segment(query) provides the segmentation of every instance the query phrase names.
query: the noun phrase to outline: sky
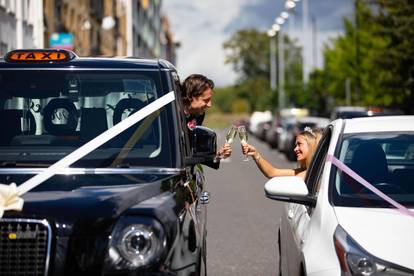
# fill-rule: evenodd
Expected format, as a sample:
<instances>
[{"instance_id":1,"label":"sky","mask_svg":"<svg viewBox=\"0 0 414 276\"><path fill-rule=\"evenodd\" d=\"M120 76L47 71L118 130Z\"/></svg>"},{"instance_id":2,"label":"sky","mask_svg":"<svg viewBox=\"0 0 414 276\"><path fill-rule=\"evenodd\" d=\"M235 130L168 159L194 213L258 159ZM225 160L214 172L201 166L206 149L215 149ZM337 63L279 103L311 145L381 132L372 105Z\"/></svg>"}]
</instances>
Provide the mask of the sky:
<instances>
[{"instance_id":1,"label":"sky","mask_svg":"<svg viewBox=\"0 0 414 276\"><path fill-rule=\"evenodd\" d=\"M170 22L170 27L176 41L180 42L181 46L177 51L177 67L181 80L193 73L201 73L212 79L218 87L228 86L234 84L237 77L230 64L225 64L225 52L222 46L237 30L254 28L265 33L284 9L284 0L198 0L194 1L182 0L164 0L162 4L163 13L167 15ZM352 19L353 9L353 0L308 0L309 10L309 19L313 16L316 28L314 35L317 47L316 55L312 54L311 36L309 27L307 38L303 40L301 19L302 15L302 1L297 2L296 15L289 25L289 20L284 25L282 30L291 31L291 36L298 38L298 44L305 43L307 49L306 53L309 66L321 67L323 63L321 51L324 43L328 42L329 38L338 36L343 31L343 17Z\"/></svg>"}]
</instances>

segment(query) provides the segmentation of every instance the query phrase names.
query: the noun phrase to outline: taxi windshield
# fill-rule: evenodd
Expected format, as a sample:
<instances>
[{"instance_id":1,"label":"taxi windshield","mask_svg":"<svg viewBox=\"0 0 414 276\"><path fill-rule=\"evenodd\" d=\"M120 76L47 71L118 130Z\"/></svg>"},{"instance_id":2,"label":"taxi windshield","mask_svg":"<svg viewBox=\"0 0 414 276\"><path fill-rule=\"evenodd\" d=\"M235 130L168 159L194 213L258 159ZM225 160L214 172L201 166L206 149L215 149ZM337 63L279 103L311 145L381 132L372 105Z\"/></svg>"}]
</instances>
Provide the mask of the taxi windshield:
<instances>
[{"instance_id":1,"label":"taxi windshield","mask_svg":"<svg viewBox=\"0 0 414 276\"><path fill-rule=\"evenodd\" d=\"M357 174L383 193L395 201L408 207L414 207L414 132L394 132L390 133L369 133L363 134L345 135L340 150L339 159ZM366 188L352 177L347 174L337 170L333 183L333 205L340 206L371 207L390 207L386 200Z\"/></svg>"},{"instance_id":2,"label":"taxi windshield","mask_svg":"<svg viewBox=\"0 0 414 276\"><path fill-rule=\"evenodd\" d=\"M2 121L2 130L0 134L0 167L47 167L54 163L148 104L160 97L159 92L161 90L159 76L156 71L126 71L84 70L80 71L68 70L2 70L0 74L0 117ZM123 132L75 163L71 167L95 167L163 166L171 168L173 158L170 147L173 143L167 139L173 136L168 133L166 108L163 108Z\"/></svg>"}]
</instances>

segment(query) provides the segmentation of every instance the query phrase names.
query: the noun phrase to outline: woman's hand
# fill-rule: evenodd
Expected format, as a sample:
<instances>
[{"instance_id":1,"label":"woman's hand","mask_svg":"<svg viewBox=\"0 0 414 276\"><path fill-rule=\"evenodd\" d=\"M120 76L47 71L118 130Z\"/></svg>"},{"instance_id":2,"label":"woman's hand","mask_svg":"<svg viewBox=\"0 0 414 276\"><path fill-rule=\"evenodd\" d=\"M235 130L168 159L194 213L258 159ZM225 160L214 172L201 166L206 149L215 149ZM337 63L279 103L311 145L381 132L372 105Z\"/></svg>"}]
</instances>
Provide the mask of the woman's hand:
<instances>
[{"instance_id":1,"label":"woman's hand","mask_svg":"<svg viewBox=\"0 0 414 276\"><path fill-rule=\"evenodd\" d=\"M256 148L246 143L241 145L243 154L246 154L250 156L254 156L257 152Z\"/></svg>"},{"instance_id":2,"label":"woman's hand","mask_svg":"<svg viewBox=\"0 0 414 276\"><path fill-rule=\"evenodd\" d=\"M226 143L227 144L225 144L218 150L217 154L220 158L225 159L231 156L232 150L231 145Z\"/></svg>"}]
</instances>

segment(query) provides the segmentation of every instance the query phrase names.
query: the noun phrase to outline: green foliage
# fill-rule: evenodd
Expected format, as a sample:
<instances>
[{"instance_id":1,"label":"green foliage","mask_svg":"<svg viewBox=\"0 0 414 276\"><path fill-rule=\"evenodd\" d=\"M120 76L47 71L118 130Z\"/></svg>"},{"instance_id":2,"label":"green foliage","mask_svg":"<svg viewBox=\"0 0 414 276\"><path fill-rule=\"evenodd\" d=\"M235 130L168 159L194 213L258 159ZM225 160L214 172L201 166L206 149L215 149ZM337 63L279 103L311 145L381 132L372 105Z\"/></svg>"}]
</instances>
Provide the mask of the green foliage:
<instances>
[{"instance_id":1,"label":"green foliage","mask_svg":"<svg viewBox=\"0 0 414 276\"><path fill-rule=\"evenodd\" d=\"M242 82L253 77L254 78L258 76L269 76L269 58L270 52L269 39L266 34L253 29L248 30L241 30L234 33L230 39L223 43L223 48L227 51L225 62L233 65L234 70L239 74L239 82Z\"/></svg>"},{"instance_id":2,"label":"green foliage","mask_svg":"<svg viewBox=\"0 0 414 276\"><path fill-rule=\"evenodd\" d=\"M223 113L230 113L232 108L232 104L236 99L240 97L237 93L233 87L228 87L224 88L215 88L214 91L213 104L212 106L219 111ZM216 110L210 110L214 112Z\"/></svg>"},{"instance_id":3,"label":"green foliage","mask_svg":"<svg viewBox=\"0 0 414 276\"><path fill-rule=\"evenodd\" d=\"M414 104L413 93L414 49L414 2L407 0L356 0L356 16L355 23L345 19L345 34L331 41L330 45L325 47L324 53L325 65L323 72L319 72L311 77L308 87L321 97L331 96L337 106L345 104L345 83L348 78L351 84L352 104L383 106L402 109L407 113L413 113ZM322 110L320 105L317 109Z\"/></svg>"},{"instance_id":4,"label":"green foliage","mask_svg":"<svg viewBox=\"0 0 414 276\"><path fill-rule=\"evenodd\" d=\"M232 103L231 108L231 113L236 114L244 114L249 112L249 104L247 100L243 99L237 99Z\"/></svg>"},{"instance_id":5,"label":"green foliage","mask_svg":"<svg viewBox=\"0 0 414 276\"><path fill-rule=\"evenodd\" d=\"M414 0L354 0L357 15L351 20L344 20L344 35L331 40L324 48L324 56L325 64L322 70L315 70L311 73L309 81L305 87L302 82L302 72L301 49L289 37L284 36L286 53L284 53L286 65L285 93L287 105L306 107L320 115L328 115L332 105L346 105L346 83L350 83L351 99L351 104L356 105L379 106L401 109L406 113L414 113ZM226 62L232 64L239 77L236 86L217 91L216 101L221 112L248 111L269 109L273 110L277 106L278 96L278 91L270 91L269 85L270 63L270 56L269 37L264 33L254 30L240 30L235 33L222 45L226 51ZM248 109L244 106L243 102L248 102Z\"/></svg>"},{"instance_id":6,"label":"green foliage","mask_svg":"<svg viewBox=\"0 0 414 276\"><path fill-rule=\"evenodd\" d=\"M219 103L223 112L228 112L232 110L231 106L227 103L234 100L234 96L248 103L248 111L274 109L277 105L277 91L270 91L270 39L266 33L255 30L241 30L231 35L233 36L222 45L226 51L226 63L232 64L234 69L238 74L238 81L232 92L232 96L220 97ZM299 47L295 46L296 42L290 40L288 36L283 36L285 43L285 54L286 68L285 85L286 95L288 100L296 101L301 98L301 94L303 90L302 80L301 51ZM275 52L275 58L279 54Z\"/></svg>"},{"instance_id":7,"label":"green foliage","mask_svg":"<svg viewBox=\"0 0 414 276\"><path fill-rule=\"evenodd\" d=\"M396 105L408 113L414 113L414 19L414 2L411 0L395 0L391 1L379 0L374 1L378 10L378 14L374 17L375 23L378 27L378 36L384 36L388 38L386 46L381 50L378 56L374 61L377 66L383 69L383 75L381 82L387 95L392 95L389 99L394 107Z\"/></svg>"},{"instance_id":8,"label":"green foliage","mask_svg":"<svg viewBox=\"0 0 414 276\"><path fill-rule=\"evenodd\" d=\"M329 97L327 90L325 89L327 81L327 76L324 70L316 69L310 75L309 81L306 90L303 94L303 99L306 104L302 105L320 116L329 117L330 113L329 106L330 106Z\"/></svg>"}]
</instances>

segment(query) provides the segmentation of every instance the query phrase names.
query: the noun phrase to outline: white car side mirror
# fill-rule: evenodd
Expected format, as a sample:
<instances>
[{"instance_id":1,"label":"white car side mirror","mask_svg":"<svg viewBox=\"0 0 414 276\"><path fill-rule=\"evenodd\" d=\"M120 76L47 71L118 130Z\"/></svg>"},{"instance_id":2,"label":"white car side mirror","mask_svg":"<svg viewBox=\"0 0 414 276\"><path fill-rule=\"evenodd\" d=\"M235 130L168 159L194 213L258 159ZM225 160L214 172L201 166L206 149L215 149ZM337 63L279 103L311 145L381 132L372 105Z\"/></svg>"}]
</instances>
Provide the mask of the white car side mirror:
<instances>
[{"instance_id":1,"label":"white car side mirror","mask_svg":"<svg viewBox=\"0 0 414 276\"><path fill-rule=\"evenodd\" d=\"M284 177L275 177L266 182L265 187L265 192L271 195L290 196L304 196L308 195L308 190L306 185L302 178L295 176L288 176Z\"/></svg>"},{"instance_id":2,"label":"white car side mirror","mask_svg":"<svg viewBox=\"0 0 414 276\"><path fill-rule=\"evenodd\" d=\"M266 182L265 187L265 192L267 197L271 199L290 202L298 203L313 206L315 206L316 202L315 198L309 196L309 192L306 183L300 177L292 176L288 176L284 177L275 177Z\"/></svg>"}]
</instances>

